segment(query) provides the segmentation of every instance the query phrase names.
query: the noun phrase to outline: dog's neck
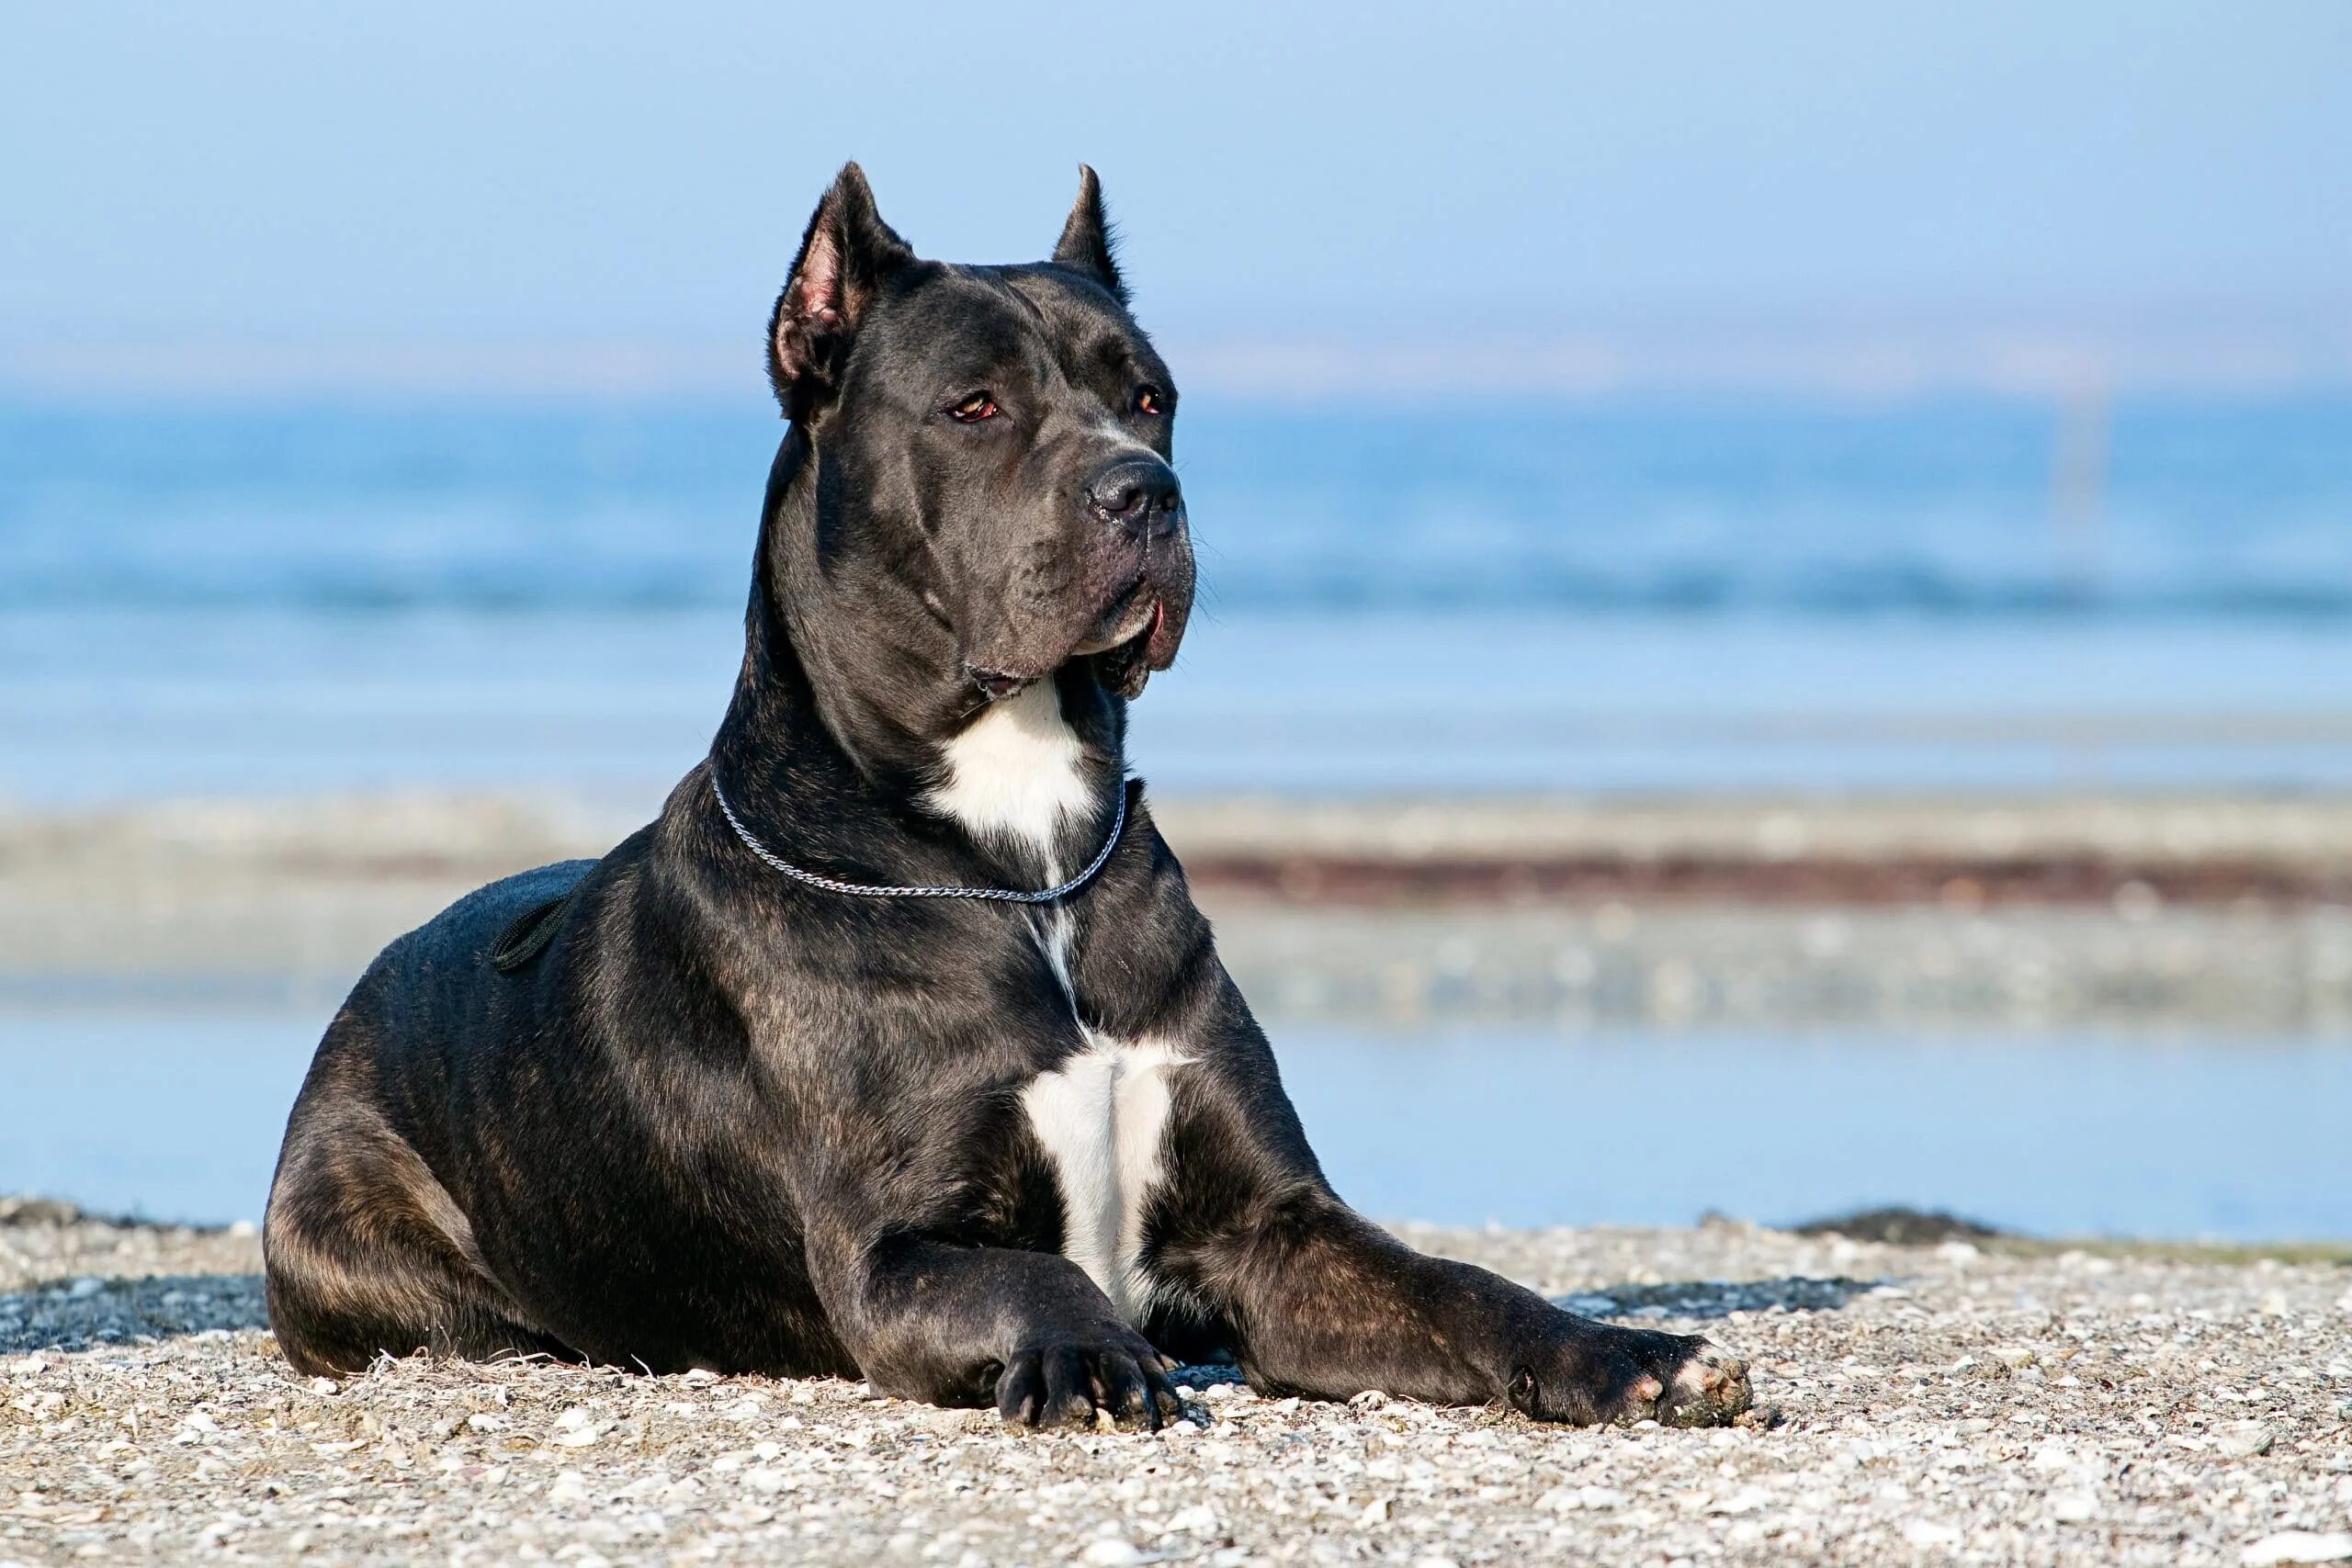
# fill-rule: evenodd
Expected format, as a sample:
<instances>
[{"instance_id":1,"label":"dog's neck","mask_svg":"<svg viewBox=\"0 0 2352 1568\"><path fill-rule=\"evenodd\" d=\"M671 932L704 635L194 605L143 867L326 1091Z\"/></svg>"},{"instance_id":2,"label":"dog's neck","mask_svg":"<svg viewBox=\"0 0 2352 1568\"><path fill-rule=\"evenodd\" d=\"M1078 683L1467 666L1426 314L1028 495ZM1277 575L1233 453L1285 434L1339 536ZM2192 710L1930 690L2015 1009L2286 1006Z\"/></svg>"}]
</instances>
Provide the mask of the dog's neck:
<instances>
[{"instance_id":1,"label":"dog's neck","mask_svg":"<svg viewBox=\"0 0 2352 1568\"><path fill-rule=\"evenodd\" d=\"M819 514L847 501L820 494L818 460L807 433L794 425L771 471L747 615L745 659L711 754L730 797L752 822L775 831L788 858L793 824L806 825L809 800L861 819L831 827L960 840L980 863L976 871L1011 881L1053 880L1092 854L1124 772L1125 702L1103 688L1083 659L991 703L954 660L951 634L915 602L915 591L895 583L835 581L817 558L820 531L854 525L854 519Z\"/></svg>"}]
</instances>

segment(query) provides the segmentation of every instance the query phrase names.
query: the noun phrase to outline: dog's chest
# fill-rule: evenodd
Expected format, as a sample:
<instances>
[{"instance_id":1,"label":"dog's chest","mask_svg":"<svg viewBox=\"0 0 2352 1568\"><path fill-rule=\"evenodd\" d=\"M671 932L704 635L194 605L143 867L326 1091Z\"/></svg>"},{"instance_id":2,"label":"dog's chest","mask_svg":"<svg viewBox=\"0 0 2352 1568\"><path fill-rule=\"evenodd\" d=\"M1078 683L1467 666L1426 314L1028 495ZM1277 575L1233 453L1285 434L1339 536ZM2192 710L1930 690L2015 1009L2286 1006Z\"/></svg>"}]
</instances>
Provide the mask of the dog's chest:
<instances>
[{"instance_id":1,"label":"dog's chest","mask_svg":"<svg viewBox=\"0 0 2352 1568\"><path fill-rule=\"evenodd\" d=\"M1063 1201L1063 1254L1082 1268L1128 1321L1140 1321L1149 1303L1151 1285L1139 1262L1146 1203L1159 1180L1170 1102L1169 1070L1180 1061L1165 1044L1114 1043L1090 1032L1087 1049L1031 1081L1021 1098L1030 1123L1054 1167Z\"/></svg>"},{"instance_id":2,"label":"dog's chest","mask_svg":"<svg viewBox=\"0 0 2352 1568\"><path fill-rule=\"evenodd\" d=\"M1079 1023L1083 1048L1030 1081L1021 1094L1023 1111L1053 1167L1062 1202L1063 1253L1083 1269L1127 1320L1139 1321L1149 1305L1151 1283L1138 1262L1148 1201L1160 1179L1170 1103L1170 1075L1184 1059L1163 1041L1115 1039ZM1050 683L1042 682L994 707L948 748L945 781L930 803L978 836L1024 840L1052 864L1052 848L1066 820L1082 812L1089 799L1080 771L1081 748L1061 716ZM1073 970L1074 923L1068 909L1055 908L1035 914L1030 931L1074 1017L1078 1011Z\"/></svg>"},{"instance_id":3,"label":"dog's chest","mask_svg":"<svg viewBox=\"0 0 2352 1568\"><path fill-rule=\"evenodd\" d=\"M1022 1094L1023 1109L1054 1170L1062 1201L1063 1253L1092 1278L1125 1319L1139 1323L1151 1304L1152 1282L1140 1262L1146 1208L1163 1174L1163 1155L1170 1108L1170 1076L1184 1059L1165 1041L1117 1039L1080 1022L1083 1048L1030 1081ZM1072 921L1067 911L1055 910L1036 919L1036 936L1048 965L1076 1012L1071 970Z\"/></svg>"}]
</instances>

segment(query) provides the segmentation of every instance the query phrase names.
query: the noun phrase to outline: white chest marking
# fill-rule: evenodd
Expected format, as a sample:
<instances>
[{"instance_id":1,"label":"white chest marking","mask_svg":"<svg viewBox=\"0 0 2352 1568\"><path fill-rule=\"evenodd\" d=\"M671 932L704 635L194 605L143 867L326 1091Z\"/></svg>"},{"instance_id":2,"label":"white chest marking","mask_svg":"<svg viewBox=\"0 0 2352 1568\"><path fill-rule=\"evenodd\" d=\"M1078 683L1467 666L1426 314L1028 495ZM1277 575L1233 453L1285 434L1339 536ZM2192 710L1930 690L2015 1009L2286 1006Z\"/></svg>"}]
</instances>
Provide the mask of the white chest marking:
<instances>
[{"instance_id":1,"label":"white chest marking","mask_svg":"<svg viewBox=\"0 0 2352 1568\"><path fill-rule=\"evenodd\" d=\"M1080 771L1082 743L1061 715L1058 694L1051 681L1037 681L1011 697L991 705L977 720L945 744L944 780L928 794L926 803L978 837L1013 837L1043 851L1052 848L1064 819L1085 812L1091 804Z\"/></svg>"},{"instance_id":2,"label":"white chest marking","mask_svg":"<svg viewBox=\"0 0 2352 1568\"><path fill-rule=\"evenodd\" d=\"M1150 1304L1151 1284L1138 1266L1146 1203L1161 1173L1162 1145L1170 1109L1169 1072L1186 1060L1166 1043L1151 1041L1120 1043L1088 1030L1088 1049L1032 1081L1022 1096L1025 1111L1056 1168L1064 1208L1064 1253L1094 1280L1127 1321L1139 1321Z\"/></svg>"},{"instance_id":3,"label":"white chest marking","mask_svg":"<svg viewBox=\"0 0 2352 1568\"><path fill-rule=\"evenodd\" d=\"M1149 1305L1150 1283L1137 1265L1147 1200L1159 1179L1170 1100L1167 1073L1185 1060L1170 1046L1154 1041L1120 1042L1086 1029L1086 1049L1023 1089L1023 1107L1054 1166L1064 1207L1064 1253L1092 1279L1127 1320L1138 1321ZM944 780L926 796L926 803L978 837L1013 838L1050 855L1066 819L1090 810L1091 801L1080 773L1082 744L1060 714L1058 693L1043 680L994 705L944 747ZM1076 1007L1069 959L1074 925L1069 910L1057 908L1035 912L1037 938L1056 978Z\"/></svg>"}]
</instances>

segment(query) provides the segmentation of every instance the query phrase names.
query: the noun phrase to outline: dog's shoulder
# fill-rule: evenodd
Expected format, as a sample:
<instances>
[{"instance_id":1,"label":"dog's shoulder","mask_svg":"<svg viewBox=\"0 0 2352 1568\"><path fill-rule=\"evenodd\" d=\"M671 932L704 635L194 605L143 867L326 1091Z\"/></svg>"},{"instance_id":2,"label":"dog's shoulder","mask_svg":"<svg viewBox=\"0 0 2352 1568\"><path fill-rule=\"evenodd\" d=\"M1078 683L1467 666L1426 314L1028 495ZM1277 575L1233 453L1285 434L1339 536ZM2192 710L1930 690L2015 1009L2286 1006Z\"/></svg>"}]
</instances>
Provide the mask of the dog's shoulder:
<instances>
[{"instance_id":1,"label":"dog's shoulder","mask_svg":"<svg viewBox=\"0 0 2352 1568\"><path fill-rule=\"evenodd\" d=\"M489 964L503 935L526 916L574 896L584 879L602 863L594 859L560 861L514 874L474 889L388 945L372 966L375 971L403 971L425 964L436 966Z\"/></svg>"}]
</instances>

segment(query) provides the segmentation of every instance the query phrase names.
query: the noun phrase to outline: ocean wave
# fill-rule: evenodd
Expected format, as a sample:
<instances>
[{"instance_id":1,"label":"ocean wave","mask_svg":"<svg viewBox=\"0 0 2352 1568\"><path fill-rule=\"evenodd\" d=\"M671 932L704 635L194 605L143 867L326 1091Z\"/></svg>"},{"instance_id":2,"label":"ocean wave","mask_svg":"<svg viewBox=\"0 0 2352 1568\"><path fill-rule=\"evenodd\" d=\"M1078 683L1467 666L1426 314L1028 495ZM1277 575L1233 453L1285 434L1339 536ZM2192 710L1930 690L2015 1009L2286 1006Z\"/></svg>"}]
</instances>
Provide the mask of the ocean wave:
<instances>
[{"instance_id":1,"label":"ocean wave","mask_svg":"<svg viewBox=\"0 0 2352 1568\"><path fill-rule=\"evenodd\" d=\"M1378 578L1351 573L1225 576L1204 584L1204 600L1213 607L1256 613L1495 612L1701 616L1777 615L1801 618L2107 619L2213 618L2334 623L2352 619L2352 581L2242 581L2122 587L2075 581L1973 581L1920 570L1771 580L1724 572L1679 571L1632 582L1520 571L1487 577L1406 574ZM636 574L551 579L546 574L401 581L367 574L280 581L254 577L148 579L74 572L0 575L0 609L119 614L266 611L329 616L425 612L489 615L682 613L740 609L746 595L741 575L676 577Z\"/></svg>"},{"instance_id":2,"label":"ocean wave","mask_svg":"<svg viewBox=\"0 0 2352 1568\"><path fill-rule=\"evenodd\" d=\"M1192 507L1207 604L1253 611L1468 611L1812 617L2211 618L2334 622L2352 618L2352 400L2126 404L2114 409L2100 474L2059 479L2052 410L1988 400L1894 408L1589 406L1426 415L1259 410L1191 418L1177 457ZM162 611L658 613L741 606L774 419L650 403L606 410L40 411L0 405L0 610Z\"/></svg>"}]
</instances>

